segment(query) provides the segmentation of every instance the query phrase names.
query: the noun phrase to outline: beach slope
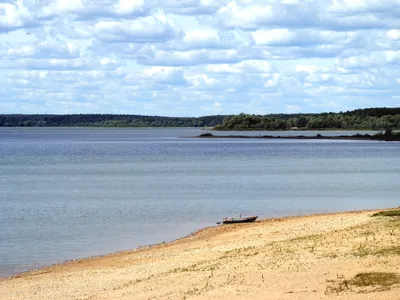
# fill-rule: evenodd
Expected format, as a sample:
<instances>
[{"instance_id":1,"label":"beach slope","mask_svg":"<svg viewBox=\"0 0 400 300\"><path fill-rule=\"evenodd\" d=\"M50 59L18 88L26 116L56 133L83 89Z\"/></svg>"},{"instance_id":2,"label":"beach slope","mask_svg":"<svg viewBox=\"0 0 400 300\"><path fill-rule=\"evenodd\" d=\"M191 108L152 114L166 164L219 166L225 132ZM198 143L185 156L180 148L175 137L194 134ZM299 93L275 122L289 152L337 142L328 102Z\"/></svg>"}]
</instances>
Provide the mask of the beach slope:
<instances>
[{"instance_id":1,"label":"beach slope","mask_svg":"<svg viewBox=\"0 0 400 300\"><path fill-rule=\"evenodd\" d=\"M7 278L0 279L0 300L31 299L136 299L307 299L400 299L400 217L372 217L373 211L362 211L264 220L248 224L224 225L203 229L188 237L173 242L100 257L75 261L53 266Z\"/></svg>"}]
</instances>

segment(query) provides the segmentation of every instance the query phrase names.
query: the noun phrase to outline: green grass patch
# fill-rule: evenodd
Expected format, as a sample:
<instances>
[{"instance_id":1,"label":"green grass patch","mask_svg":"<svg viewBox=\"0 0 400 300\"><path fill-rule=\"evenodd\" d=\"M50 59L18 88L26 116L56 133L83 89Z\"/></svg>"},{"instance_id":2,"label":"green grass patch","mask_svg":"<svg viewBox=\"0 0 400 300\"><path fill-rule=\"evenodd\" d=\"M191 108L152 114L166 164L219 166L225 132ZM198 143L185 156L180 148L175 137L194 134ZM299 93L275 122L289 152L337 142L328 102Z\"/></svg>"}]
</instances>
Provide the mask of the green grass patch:
<instances>
[{"instance_id":1,"label":"green grass patch","mask_svg":"<svg viewBox=\"0 0 400 300\"><path fill-rule=\"evenodd\" d=\"M376 213L372 215L373 217L380 216L388 216L386 217L400 216L400 210L392 210L388 211L383 211Z\"/></svg>"},{"instance_id":2,"label":"green grass patch","mask_svg":"<svg viewBox=\"0 0 400 300\"><path fill-rule=\"evenodd\" d=\"M358 274L353 278L349 280L346 280L347 285L351 285L359 287L376 286L386 287L391 286L396 284L400 284L400 279L399 275L395 273L383 272L368 272L364 273L360 273Z\"/></svg>"}]
</instances>

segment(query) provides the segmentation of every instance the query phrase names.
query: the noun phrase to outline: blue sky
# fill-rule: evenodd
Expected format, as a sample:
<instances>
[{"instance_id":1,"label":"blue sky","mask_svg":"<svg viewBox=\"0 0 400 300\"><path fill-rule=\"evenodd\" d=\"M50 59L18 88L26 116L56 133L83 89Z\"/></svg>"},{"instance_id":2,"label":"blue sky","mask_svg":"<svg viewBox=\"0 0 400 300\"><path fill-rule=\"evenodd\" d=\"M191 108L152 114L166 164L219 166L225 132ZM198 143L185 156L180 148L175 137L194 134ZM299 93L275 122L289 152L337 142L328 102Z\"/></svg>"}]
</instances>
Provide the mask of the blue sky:
<instances>
[{"instance_id":1,"label":"blue sky","mask_svg":"<svg viewBox=\"0 0 400 300\"><path fill-rule=\"evenodd\" d=\"M256 114L337 111L343 111L358 108L384 106L391 107L400 106L400 0L227 0L42 0L0 0L0 113L106 113L181 116L196 116L220 114L252 113Z\"/></svg>"}]
</instances>

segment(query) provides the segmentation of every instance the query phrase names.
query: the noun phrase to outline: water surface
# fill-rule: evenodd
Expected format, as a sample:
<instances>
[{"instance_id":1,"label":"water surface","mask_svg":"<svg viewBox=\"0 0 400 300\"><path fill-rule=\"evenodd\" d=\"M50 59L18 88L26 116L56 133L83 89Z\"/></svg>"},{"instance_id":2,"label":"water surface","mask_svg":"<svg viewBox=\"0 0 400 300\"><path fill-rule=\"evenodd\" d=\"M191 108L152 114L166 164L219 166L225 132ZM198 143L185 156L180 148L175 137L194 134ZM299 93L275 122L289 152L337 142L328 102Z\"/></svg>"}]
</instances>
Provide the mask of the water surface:
<instances>
[{"instance_id":1,"label":"water surface","mask_svg":"<svg viewBox=\"0 0 400 300\"><path fill-rule=\"evenodd\" d=\"M108 253L175 239L205 226L212 226L223 217L236 214L257 214L262 218L325 212L398 206L400 161L399 155L400 143L372 141L207 139L182 138L199 135L205 131L189 128L172 129L36 128L0 128L0 276L5 276L30 269L67 260ZM263 132L258 134L283 135L276 132ZM319 133L325 135L334 133L313 131L312 135Z\"/></svg>"}]
</instances>

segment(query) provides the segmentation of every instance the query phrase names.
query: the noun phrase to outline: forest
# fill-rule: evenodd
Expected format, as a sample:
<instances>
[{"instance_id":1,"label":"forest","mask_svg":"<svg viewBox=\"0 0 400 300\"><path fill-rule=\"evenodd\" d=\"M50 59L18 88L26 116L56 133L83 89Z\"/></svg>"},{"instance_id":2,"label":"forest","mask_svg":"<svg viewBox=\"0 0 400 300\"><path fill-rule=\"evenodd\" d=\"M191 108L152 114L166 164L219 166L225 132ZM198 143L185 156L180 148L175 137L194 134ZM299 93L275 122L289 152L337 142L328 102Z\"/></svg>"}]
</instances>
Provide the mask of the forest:
<instances>
[{"instance_id":1,"label":"forest","mask_svg":"<svg viewBox=\"0 0 400 300\"><path fill-rule=\"evenodd\" d=\"M336 113L300 114L273 114L259 115L242 113L237 115L220 115L196 117L172 117L133 115L102 114L71 114L67 115L45 114L4 114L0 115L0 127L212 127L217 130L278 130L301 129L305 130L320 129L369 129L373 130L400 129L400 108L368 108Z\"/></svg>"},{"instance_id":2,"label":"forest","mask_svg":"<svg viewBox=\"0 0 400 300\"><path fill-rule=\"evenodd\" d=\"M354 129L377 130L396 129L400 129L400 108L370 108L366 109L359 109L351 111L336 113L304 114L278 114L262 115L246 114L242 113L234 116L229 116L224 119L223 123L215 126L215 130L283 130L296 129L300 130L327 129L341 129L345 130Z\"/></svg>"},{"instance_id":3,"label":"forest","mask_svg":"<svg viewBox=\"0 0 400 300\"><path fill-rule=\"evenodd\" d=\"M149 116L137 115L96 114L81 114L59 115L42 115L38 114L34 115L20 114L0 115L0 127L213 127L218 124L222 124L224 119L226 116L221 115L198 117L199 118Z\"/></svg>"}]
</instances>

